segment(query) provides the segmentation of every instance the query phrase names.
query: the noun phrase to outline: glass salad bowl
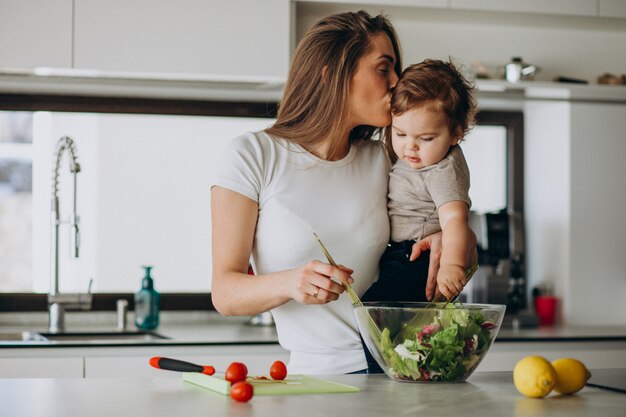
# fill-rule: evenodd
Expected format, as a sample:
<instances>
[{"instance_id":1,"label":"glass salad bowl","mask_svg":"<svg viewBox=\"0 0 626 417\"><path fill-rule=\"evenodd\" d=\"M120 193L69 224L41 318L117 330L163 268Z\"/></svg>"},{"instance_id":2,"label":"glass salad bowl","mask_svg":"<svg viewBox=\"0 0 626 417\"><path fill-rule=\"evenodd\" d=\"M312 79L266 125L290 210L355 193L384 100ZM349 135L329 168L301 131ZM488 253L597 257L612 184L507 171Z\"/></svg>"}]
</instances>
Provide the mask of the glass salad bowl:
<instances>
[{"instance_id":1,"label":"glass salad bowl","mask_svg":"<svg viewBox=\"0 0 626 417\"><path fill-rule=\"evenodd\" d=\"M422 382L443 381L460 382L466 380L477 367L488 351L500 328L504 316L506 305L481 304L441 303L430 304L422 302L367 302L360 306L355 307L354 311L359 330L367 347L386 374L393 380L409 382Z\"/></svg>"}]
</instances>

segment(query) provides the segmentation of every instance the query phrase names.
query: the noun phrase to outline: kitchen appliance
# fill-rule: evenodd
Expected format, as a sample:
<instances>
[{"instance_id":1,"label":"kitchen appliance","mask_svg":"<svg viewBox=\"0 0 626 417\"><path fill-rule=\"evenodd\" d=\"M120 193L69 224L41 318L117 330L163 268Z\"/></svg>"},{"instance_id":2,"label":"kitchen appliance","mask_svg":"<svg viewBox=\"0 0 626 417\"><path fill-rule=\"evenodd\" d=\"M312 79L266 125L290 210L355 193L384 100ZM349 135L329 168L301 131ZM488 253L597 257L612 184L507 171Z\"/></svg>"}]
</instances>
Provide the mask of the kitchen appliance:
<instances>
[{"instance_id":1,"label":"kitchen appliance","mask_svg":"<svg viewBox=\"0 0 626 417\"><path fill-rule=\"evenodd\" d=\"M469 225L476 235L477 239L479 269L464 290L466 301L473 303L506 304L508 315L515 314L527 307L526 284L524 273L524 236L523 219L521 214L503 209L499 212L479 214L471 212L469 218Z\"/></svg>"}]
</instances>

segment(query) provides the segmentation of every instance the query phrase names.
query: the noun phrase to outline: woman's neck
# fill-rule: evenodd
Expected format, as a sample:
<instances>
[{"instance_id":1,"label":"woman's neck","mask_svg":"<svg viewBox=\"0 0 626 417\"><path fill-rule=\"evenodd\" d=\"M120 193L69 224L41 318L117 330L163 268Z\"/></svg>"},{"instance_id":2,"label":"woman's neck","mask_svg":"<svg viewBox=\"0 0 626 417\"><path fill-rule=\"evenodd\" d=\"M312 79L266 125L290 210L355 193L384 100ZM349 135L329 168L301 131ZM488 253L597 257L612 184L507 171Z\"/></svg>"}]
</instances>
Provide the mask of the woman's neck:
<instances>
[{"instance_id":1,"label":"woman's neck","mask_svg":"<svg viewBox=\"0 0 626 417\"><path fill-rule=\"evenodd\" d=\"M349 132L346 132L341 139L330 136L310 146L305 147L309 152L321 159L329 161L335 161L340 160L346 157L350 150Z\"/></svg>"}]
</instances>

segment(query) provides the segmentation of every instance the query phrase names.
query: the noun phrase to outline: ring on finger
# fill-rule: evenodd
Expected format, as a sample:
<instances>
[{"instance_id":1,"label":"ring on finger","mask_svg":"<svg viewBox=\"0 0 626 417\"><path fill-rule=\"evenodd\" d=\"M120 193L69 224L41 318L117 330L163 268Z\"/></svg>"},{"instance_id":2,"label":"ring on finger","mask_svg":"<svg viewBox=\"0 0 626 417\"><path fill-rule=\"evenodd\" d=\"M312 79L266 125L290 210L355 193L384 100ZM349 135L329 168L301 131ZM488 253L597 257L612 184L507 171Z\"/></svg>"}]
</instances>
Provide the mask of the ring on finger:
<instances>
[{"instance_id":1,"label":"ring on finger","mask_svg":"<svg viewBox=\"0 0 626 417\"><path fill-rule=\"evenodd\" d=\"M317 298L320 288L318 287L316 287L316 288L312 295L313 297Z\"/></svg>"}]
</instances>

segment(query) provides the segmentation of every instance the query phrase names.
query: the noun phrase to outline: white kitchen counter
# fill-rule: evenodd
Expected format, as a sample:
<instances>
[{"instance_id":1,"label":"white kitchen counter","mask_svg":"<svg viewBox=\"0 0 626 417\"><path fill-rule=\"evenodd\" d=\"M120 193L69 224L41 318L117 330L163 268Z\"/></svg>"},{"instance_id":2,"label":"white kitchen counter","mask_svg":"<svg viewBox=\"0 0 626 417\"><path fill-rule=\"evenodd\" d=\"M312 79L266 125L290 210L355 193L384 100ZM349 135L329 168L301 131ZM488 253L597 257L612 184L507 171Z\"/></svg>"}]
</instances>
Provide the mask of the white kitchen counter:
<instances>
[{"instance_id":1,"label":"white kitchen counter","mask_svg":"<svg viewBox=\"0 0 626 417\"><path fill-rule=\"evenodd\" d=\"M238 403L227 397L184 382L180 379L162 378L138 379L129 378L97 379L0 379L0 415L15 417L46 417L123 416L132 415L136 417L183 416L277 416L348 416L371 417L408 415L413 416L426 415L430 417L459 415L488 417L517 416L585 417L592 415L606 417L623 416L626 408L626 395L588 386L574 396L560 396L553 394L543 399L525 398L515 390L510 372L476 373L465 383L397 383L382 375L355 375L329 376L323 378L359 387L360 393L267 396L255 396L249 403Z\"/></svg>"},{"instance_id":2,"label":"white kitchen counter","mask_svg":"<svg viewBox=\"0 0 626 417\"><path fill-rule=\"evenodd\" d=\"M161 326L155 331L169 339L148 341L125 341L59 342L0 342L0 348L5 347L38 347L136 345L208 345L231 344L277 344L277 334L274 326L252 326L248 324L249 317L225 317L216 312L198 312L165 312L161 314ZM556 326L552 327L526 328L517 329L501 328L495 343L528 342L563 342L608 341L626 341L626 326ZM66 327L68 332L93 331L115 331L115 312L90 312L88 313L68 313ZM46 332L47 313L2 313L0 317L0 334L25 331ZM131 321L128 330L136 330Z\"/></svg>"},{"instance_id":3,"label":"white kitchen counter","mask_svg":"<svg viewBox=\"0 0 626 417\"><path fill-rule=\"evenodd\" d=\"M200 312L166 312L162 314L161 325L157 331L169 339L145 340L112 340L28 342L0 341L0 377L100 377L115 378L121 375L150 378L164 373L148 366L148 359L153 356L166 356L201 364L209 364L224 368L232 361L242 361L257 372L265 372L273 361L278 359L288 362L288 352L278 345L275 327L253 326L248 324L249 317L224 317L215 312ZM479 366L478 372L510 371L521 357L531 354L541 355L552 361L560 357L573 357L583 361L589 368L626 368L626 327L559 327L514 330L503 328L489 352ZM114 331L116 315L112 312L69 313L67 320L67 332L92 331ZM45 331L47 322L46 313L0 313L0 334L25 331Z\"/></svg>"}]
</instances>

